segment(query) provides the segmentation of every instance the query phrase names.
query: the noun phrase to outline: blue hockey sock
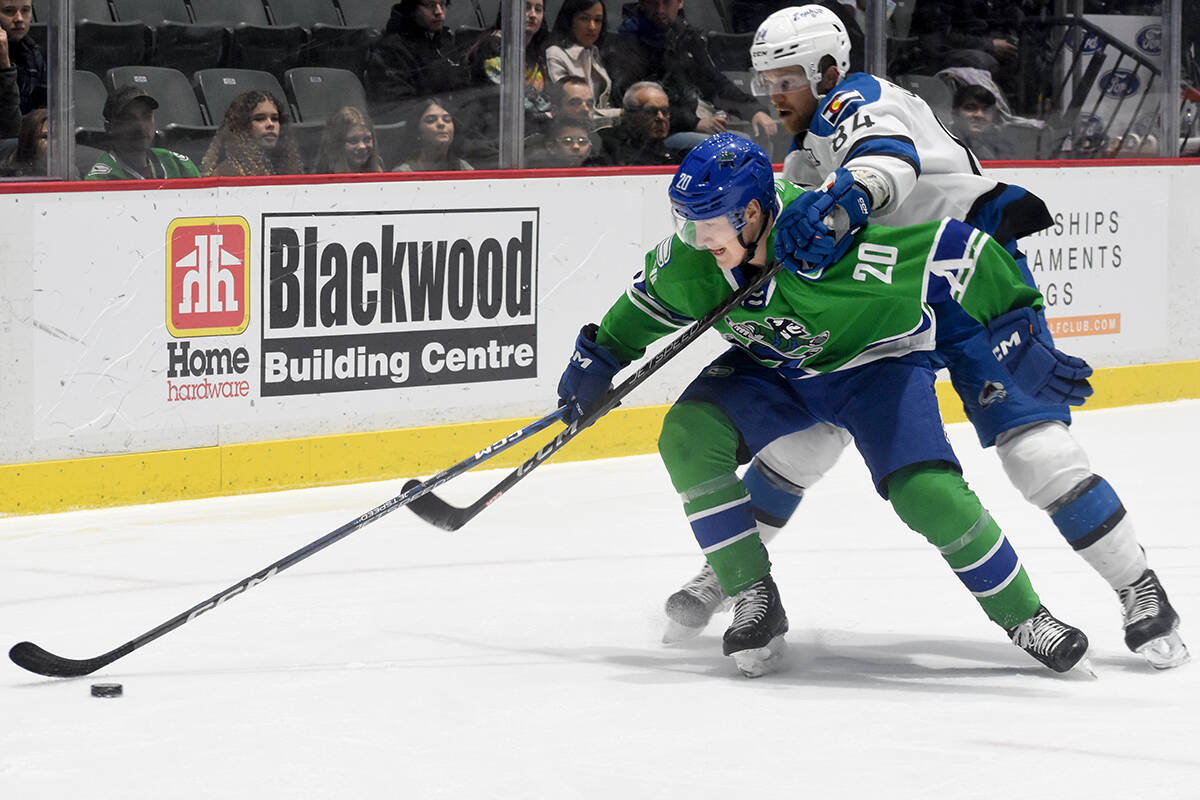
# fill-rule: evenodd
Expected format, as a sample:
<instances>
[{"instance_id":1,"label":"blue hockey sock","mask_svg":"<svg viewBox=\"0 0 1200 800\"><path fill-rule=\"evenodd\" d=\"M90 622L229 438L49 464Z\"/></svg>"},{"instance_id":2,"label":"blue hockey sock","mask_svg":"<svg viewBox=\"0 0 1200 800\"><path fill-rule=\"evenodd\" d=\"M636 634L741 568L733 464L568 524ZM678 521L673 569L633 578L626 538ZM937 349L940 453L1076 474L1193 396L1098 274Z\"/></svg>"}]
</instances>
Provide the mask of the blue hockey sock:
<instances>
[{"instance_id":1,"label":"blue hockey sock","mask_svg":"<svg viewBox=\"0 0 1200 800\"><path fill-rule=\"evenodd\" d=\"M1099 475L1093 475L1046 509L1064 539L1115 589L1119 589L1135 581L1148 567L1145 555L1137 540L1123 504L1109 483Z\"/></svg>"},{"instance_id":2,"label":"blue hockey sock","mask_svg":"<svg viewBox=\"0 0 1200 800\"><path fill-rule=\"evenodd\" d=\"M1125 508L1109 483L1098 475L1093 475L1047 509L1055 525L1074 550L1079 551L1093 545L1115 528L1125 517Z\"/></svg>"},{"instance_id":3,"label":"blue hockey sock","mask_svg":"<svg viewBox=\"0 0 1200 800\"><path fill-rule=\"evenodd\" d=\"M784 527L798 506L803 496L803 489L787 481L756 459L745 472L742 479L750 493L754 516L761 523L778 528Z\"/></svg>"}]
</instances>

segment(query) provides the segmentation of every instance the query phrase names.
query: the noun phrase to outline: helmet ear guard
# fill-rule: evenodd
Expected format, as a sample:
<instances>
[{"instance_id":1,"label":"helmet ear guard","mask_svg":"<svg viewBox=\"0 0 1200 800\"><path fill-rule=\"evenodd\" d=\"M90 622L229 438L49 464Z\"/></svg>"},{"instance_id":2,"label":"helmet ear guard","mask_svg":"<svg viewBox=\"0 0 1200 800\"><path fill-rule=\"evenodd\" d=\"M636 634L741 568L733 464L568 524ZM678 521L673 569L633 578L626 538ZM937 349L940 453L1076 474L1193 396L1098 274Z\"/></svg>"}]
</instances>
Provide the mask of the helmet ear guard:
<instances>
[{"instance_id":1,"label":"helmet ear guard","mask_svg":"<svg viewBox=\"0 0 1200 800\"><path fill-rule=\"evenodd\" d=\"M755 34L750 51L752 64L756 73L793 66L802 67L815 96L821 96L818 87L822 77L821 62L826 56L831 58L843 77L849 72L850 41L844 25L834 12L820 5L784 8L771 14L761 23Z\"/></svg>"}]
</instances>

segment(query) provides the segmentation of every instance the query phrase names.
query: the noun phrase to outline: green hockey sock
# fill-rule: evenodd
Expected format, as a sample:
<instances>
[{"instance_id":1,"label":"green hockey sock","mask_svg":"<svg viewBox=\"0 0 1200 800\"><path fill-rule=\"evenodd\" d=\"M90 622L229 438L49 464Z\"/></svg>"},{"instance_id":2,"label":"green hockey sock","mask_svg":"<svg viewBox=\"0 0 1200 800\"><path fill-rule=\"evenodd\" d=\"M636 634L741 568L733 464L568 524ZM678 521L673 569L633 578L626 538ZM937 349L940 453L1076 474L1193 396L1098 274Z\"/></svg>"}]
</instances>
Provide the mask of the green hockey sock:
<instances>
[{"instance_id":1,"label":"green hockey sock","mask_svg":"<svg viewBox=\"0 0 1200 800\"><path fill-rule=\"evenodd\" d=\"M674 405L666 416L659 442L659 451L673 483L680 496L695 537L727 595L733 596L770 572L770 562L756 526L748 490L736 474L739 434L725 415L712 404L686 402Z\"/></svg>"},{"instance_id":2,"label":"green hockey sock","mask_svg":"<svg viewBox=\"0 0 1200 800\"><path fill-rule=\"evenodd\" d=\"M1012 545L959 473L942 462L927 462L902 469L890 476L887 487L892 504L899 517L912 529L921 534L942 553L943 557L990 618L1004 628L1008 629L1031 617L1040 605L1040 600Z\"/></svg>"}]
</instances>

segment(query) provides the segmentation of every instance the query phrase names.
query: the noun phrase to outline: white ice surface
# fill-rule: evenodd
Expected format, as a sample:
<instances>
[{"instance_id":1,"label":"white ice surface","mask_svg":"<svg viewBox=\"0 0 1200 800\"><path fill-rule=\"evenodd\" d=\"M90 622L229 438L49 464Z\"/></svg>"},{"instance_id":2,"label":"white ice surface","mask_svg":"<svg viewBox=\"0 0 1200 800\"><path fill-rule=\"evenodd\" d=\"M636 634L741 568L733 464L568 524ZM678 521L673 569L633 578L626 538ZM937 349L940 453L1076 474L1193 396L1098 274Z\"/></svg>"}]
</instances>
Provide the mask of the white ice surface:
<instances>
[{"instance_id":1,"label":"white ice surface","mask_svg":"<svg viewBox=\"0 0 1200 800\"><path fill-rule=\"evenodd\" d=\"M1200 500L1196 464L1200 443L1200 401L1078 414L1075 428L1097 470L1118 489L1183 621L1198 661L1160 673L1123 648L1116 595L1007 484L993 453L980 451L968 427L951 425L950 434L971 483L1015 543L1048 608L1089 633L1098 681L1055 676L1017 649L990 623L930 546L895 520L852 450L810 494L794 524L771 548L791 624L789 662L781 673L750 682L719 651L725 615L692 644L660 646L661 602L702 563L656 456L543 467L456 534L435 530L403 508L85 679L46 679L0 664L0 799L67 798L186 800L193 798L933 798L1200 798ZM29 639L64 657L85 658L107 652L401 492L397 482L0 520L0 645ZM442 488L448 500L467 503L504 474L489 470L462 476ZM90 698L96 680L124 683L121 699Z\"/></svg>"}]
</instances>

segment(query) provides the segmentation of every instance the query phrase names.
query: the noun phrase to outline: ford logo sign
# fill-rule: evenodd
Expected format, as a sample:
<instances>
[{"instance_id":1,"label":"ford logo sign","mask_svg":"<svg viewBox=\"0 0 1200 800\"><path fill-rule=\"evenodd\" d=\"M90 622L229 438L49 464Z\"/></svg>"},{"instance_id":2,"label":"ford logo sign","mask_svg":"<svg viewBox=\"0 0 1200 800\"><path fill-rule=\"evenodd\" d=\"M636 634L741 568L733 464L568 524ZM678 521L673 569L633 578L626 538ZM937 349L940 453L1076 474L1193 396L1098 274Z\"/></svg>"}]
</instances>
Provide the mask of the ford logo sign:
<instances>
[{"instance_id":1,"label":"ford logo sign","mask_svg":"<svg viewBox=\"0 0 1200 800\"><path fill-rule=\"evenodd\" d=\"M1105 41L1099 34L1093 33L1087 33L1083 38L1082 43L1079 47L1081 53L1090 55L1104 48ZM1069 31L1066 38L1067 44L1073 48L1077 45L1078 39L1080 32L1074 29Z\"/></svg>"},{"instance_id":2,"label":"ford logo sign","mask_svg":"<svg viewBox=\"0 0 1200 800\"><path fill-rule=\"evenodd\" d=\"M1099 86L1102 92L1107 96L1120 99L1136 94L1140 88L1140 81L1131 70L1123 69L1115 69L1101 76L1099 80Z\"/></svg>"},{"instance_id":3,"label":"ford logo sign","mask_svg":"<svg viewBox=\"0 0 1200 800\"><path fill-rule=\"evenodd\" d=\"M1157 24L1153 24L1142 28L1137 34L1135 40L1138 49L1148 54L1155 55L1161 54L1162 50L1162 32L1161 25Z\"/></svg>"}]
</instances>

